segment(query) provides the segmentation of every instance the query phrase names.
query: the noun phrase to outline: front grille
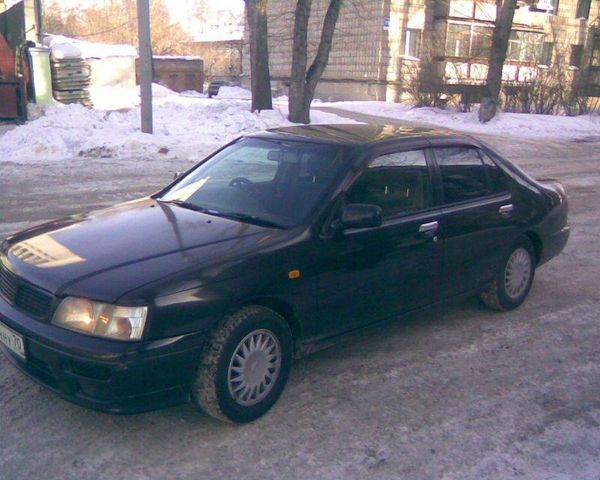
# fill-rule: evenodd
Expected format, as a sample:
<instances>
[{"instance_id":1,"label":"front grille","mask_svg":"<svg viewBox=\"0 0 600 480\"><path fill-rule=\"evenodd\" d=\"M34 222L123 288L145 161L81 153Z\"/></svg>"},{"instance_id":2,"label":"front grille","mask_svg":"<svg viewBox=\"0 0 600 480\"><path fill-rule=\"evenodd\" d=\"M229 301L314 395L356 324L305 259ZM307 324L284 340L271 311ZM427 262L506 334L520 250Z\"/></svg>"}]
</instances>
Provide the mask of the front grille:
<instances>
[{"instance_id":1,"label":"front grille","mask_svg":"<svg viewBox=\"0 0 600 480\"><path fill-rule=\"evenodd\" d=\"M0 264L0 294L6 301L12 305L14 305L17 292L17 284L16 277L7 271L4 266Z\"/></svg>"},{"instance_id":2,"label":"front grille","mask_svg":"<svg viewBox=\"0 0 600 480\"><path fill-rule=\"evenodd\" d=\"M12 273L7 270L4 266L0 264L0 294L8 303L33 316L39 318L44 318L48 313L54 300L52 296L35 287L29 285Z\"/></svg>"},{"instance_id":3,"label":"front grille","mask_svg":"<svg viewBox=\"0 0 600 480\"><path fill-rule=\"evenodd\" d=\"M49 310L53 301L52 297L35 289L25 286L20 286L17 291L15 305L19 308L36 317L41 318L45 317Z\"/></svg>"}]
</instances>

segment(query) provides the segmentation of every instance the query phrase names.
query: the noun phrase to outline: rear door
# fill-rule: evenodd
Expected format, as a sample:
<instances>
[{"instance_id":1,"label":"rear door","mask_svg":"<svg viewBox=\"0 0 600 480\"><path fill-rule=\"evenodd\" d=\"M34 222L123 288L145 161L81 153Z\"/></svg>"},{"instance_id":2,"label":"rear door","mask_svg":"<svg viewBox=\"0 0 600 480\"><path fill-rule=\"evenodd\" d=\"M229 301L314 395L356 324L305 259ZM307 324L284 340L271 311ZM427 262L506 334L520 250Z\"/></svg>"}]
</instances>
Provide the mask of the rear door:
<instances>
[{"instance_id":1,"label":"rear door","mask_svg":"<svg viewBox=\"0 0 600 480\"><path fill-rule=\"evenodd\" d=\"M430 169L424 149L386 153L374 158L345 194L345 203L375 204L383 209L383 224L377 228L348 230L339 235L321 239L313 260L319 265L318 290L320 317L319 333L324 336L344 331L382 318L411 310L433 302L437 299L442 256L440 245L437 241L439 209L434 207Z\"/></svg>"},{"instance_id":2,"label":"rear door","mask_svg":"<svg viewBox=\"0 0 600 480\"><path fill-rule=\"evenodd\" d=\"M436 174L443 210L440 221L440 237L444 246L442 293L445 297L472 291L484 285L493 278L500 258L517 233L514 205L508 178L480 149L470 146L435 147L431 150L435 162Z\"/></svg>"}]
</instances>

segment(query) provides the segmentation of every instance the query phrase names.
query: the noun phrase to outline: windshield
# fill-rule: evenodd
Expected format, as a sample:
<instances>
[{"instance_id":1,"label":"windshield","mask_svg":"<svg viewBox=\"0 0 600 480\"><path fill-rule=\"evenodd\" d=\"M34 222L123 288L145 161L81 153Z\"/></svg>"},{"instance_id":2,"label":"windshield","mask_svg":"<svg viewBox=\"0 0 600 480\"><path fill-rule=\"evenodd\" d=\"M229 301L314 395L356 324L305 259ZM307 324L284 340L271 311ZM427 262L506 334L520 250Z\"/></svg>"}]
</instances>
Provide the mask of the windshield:
<instances>
[{"instance_id":1,"label":"windshield","mask_svg":"<svg viewBox=\"0 0 600 480\"><path fill-rule=\"evenodd\" d=\"M317 204L326 191L343 171L342 151L340 147L297 142L287 142L258 139L245 139L226 148L204 163L162 195L159 200L212 214L254 223L283 227L292 227L300 224Z\"/></svg>"}]
</instances>

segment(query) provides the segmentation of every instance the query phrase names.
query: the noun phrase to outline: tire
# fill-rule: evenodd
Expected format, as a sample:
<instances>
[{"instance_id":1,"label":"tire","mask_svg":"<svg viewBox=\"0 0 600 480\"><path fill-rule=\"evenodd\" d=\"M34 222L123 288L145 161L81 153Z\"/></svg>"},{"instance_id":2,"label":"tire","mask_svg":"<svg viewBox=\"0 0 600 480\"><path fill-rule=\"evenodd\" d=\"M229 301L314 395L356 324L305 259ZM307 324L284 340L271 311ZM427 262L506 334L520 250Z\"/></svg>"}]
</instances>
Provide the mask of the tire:
<instances>
[{"instance_id":1,"label":"tire","mask_svg":"<svg viewBox=\"0 0 600 480\"><path fill-rule=\"evenodd\" d=\"M535 252L531 242L527 237L522 237L515 242L503 258L497 270L495 278L485 291L481 295L481 299L486 306L499 311L507 311L512 310L520 306L524 301L528 295L532 285L535 272L536 260ZM512 276L514 280L511 282L508 278ZM528 264L528 270L526 264Z\"/></svg>"},{"instance_id":2,"label":"tire","mask_svg":"<svg viewBox=\"0 0 600 480\"><path fill-rule=\"evenodd\" d=\"M191 390L193 402L208 414L220 420L233 423L245 423L253 421L266 413L275 403L283 391L292 365L293 341L289 326L285 319L270 309L260 306L248 306L225 318L221 321L204 349L199 369Z\"/></svg>"}]
</instances>

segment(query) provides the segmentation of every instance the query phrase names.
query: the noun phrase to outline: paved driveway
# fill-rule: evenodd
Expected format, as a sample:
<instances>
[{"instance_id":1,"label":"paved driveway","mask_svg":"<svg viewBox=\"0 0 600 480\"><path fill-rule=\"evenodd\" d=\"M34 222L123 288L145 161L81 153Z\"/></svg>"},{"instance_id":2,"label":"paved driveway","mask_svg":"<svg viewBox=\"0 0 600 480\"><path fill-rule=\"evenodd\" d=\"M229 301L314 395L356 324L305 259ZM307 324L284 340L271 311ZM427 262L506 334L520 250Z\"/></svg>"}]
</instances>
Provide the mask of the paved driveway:
<instances>
[{"instance_id":1,"label":"paved driveway","mask_svg":"<svg viewBox=\"0 0 600 480\"><path fill-rule=\"evenodd\" d=\"M21 375L0 357L0 476L1 480L32 479L284 479L307 478L481 479L485 478L600 479L600 210L600 143L525 141L496 137L486 137L497 149L536 176L561 178L570 193L572 238L563 255L539 270L529 301L517 311L500 314L487 311L474 300L442 310L431 311L369 331L360 337L297 362L286 391L271 413L253 424L237 427L217 423L188 405L135 416L117 417L97 413L66 403ZM0 164L0 237L36 222L129 199L152 192L171 178L173 172L186 164L101 160L73 160L30 167Z\"/></svg>"}]
</instances>

